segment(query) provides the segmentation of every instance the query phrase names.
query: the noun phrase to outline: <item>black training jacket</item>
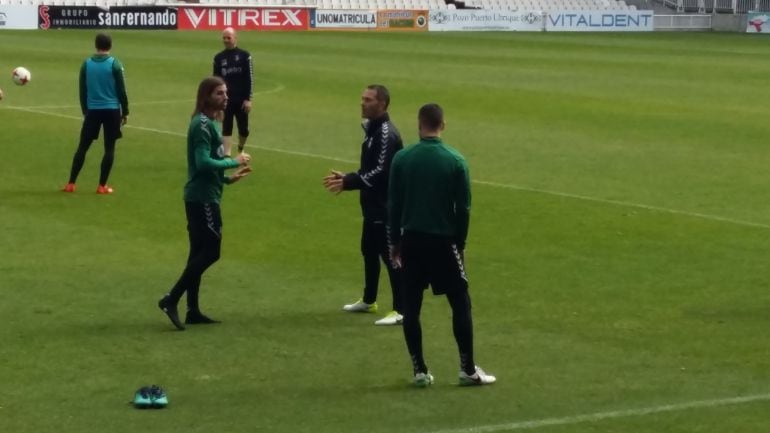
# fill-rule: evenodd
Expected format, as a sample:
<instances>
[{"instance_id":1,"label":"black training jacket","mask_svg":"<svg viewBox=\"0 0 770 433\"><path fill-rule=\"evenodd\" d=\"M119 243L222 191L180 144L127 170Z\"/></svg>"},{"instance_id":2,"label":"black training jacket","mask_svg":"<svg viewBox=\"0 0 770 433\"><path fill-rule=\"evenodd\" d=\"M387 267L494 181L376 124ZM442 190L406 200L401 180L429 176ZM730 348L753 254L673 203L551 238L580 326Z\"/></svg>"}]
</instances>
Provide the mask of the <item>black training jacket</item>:
<instances>
[{"instance_id":1,"label":"black training jacket","mask_svg":"<svg viewBox=\"0 0 770 433\"><path fill-rule=\"evenodd\" d=\"M398 131L387 114L377 119L366 120L362 125L366 135L362 145L359 171L349 173L344 176L343 185L343 190L360 190L360 202L363 216L365 220L373 222L385 222L387 211L387 195L390 167L394 154L404 147Z\"/></svg>"},{"instance_id":2,"label":"black training jacket","mask_svg":"<svg viewBox=\"0 0 770 433\"><path fill-rule=\"evenodd\" d=\"M240 103L245 100L251 100L253 91L253 65L252 58L249 52L237 47L232 49L226 49L217 54L214 58L213 63L213 75L218 76L224 79L228 88L228 95L232 103Z\"/></svg>"}]
</instances>

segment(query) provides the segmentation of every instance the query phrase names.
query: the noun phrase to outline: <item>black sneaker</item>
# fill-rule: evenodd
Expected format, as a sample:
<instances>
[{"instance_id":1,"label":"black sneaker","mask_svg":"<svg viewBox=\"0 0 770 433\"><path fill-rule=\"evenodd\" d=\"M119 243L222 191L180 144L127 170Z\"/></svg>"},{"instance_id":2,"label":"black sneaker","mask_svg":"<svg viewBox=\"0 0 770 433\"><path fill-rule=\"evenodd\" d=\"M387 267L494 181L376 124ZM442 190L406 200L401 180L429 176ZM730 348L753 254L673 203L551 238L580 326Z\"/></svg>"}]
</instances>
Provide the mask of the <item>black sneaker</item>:
<instances>
[{"instance_id":1,"label":"black sneaker","mask_svg":"<svg viewBox=\"0 0 770 433\"><path fill-rule=\"evenodd\" d=\"M185 320L185 324L213 324L222 323L219 321L211 318L207 316L200 312L196 312L188 311Z\"/></svg>"},{"instance_id":2,"label":"black sneaker","mask_svg":"<svg viewBox=\"0 0 770 433\"><path fill-rule=\"evenodd\" d=\"M171 321L174 326L179 330L185 330L185 326L181 323L179 319L177 310L177 306L172 304L167 294L158 302L158 306L168 317Z\"/></svg>"}]
</instances>

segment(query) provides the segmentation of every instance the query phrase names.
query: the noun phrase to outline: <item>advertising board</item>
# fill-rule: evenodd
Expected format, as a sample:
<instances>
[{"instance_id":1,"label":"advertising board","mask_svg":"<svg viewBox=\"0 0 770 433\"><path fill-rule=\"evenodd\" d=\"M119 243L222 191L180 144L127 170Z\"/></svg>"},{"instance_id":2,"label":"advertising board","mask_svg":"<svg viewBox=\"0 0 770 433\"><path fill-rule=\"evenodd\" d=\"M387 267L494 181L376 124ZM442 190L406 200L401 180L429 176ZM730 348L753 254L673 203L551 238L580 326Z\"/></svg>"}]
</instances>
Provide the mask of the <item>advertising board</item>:
<instances>
[{"instance_id":1,"label":"advertising board","mask_svg":"<svg viewBox=\"0 0 770 433\"><path fill-rule=\"evenodd\" d=\"M100 11L97 15L97 26L117 29L137 29L148 30L157 29L168 30L177 28L177 9L172 7L150 6L141 7L137 6L127 7L116 7L112 6L108 11Z\"/></svg>"},{"instance_id":2,"label":"advertising board","mask_svg":"<svg viewBox=\"0 0 770 433\"><path fill-rule=\"evenodd\" d=\"M409 32L422 31L427 31L429 14L427 10L377 10L377 29L380 31L405 31Z\"/></svg>"},{"instance_id":3,"label":"advertising board","mask_svg":"<svg viewBox=\"0 0 770 433\"><path fill-rule=\"evenodd\" d=\"M366 10L320 10L313 10L310 14L310 28L316 30L324 29L347 30L371 30L377 28L377 15L376 11Z\"/></svg>"},{"instance_id":4,"label":"advertising board","mask_svg":"<svg viewBox=\"0 0 770 433\"><path fill-rule=\"evenodd\" d=\"M549 12L546 18L546 31L552 31L593 32L606 31L610 32L631 31L654 31L654 11L638 10L598 10L594 11L578 10L556 10Z\"/></svg>"},{"instance_id":5,"label":"advertising board","mask_svg":"<svg viewBox=\"0 0 770 433\"><path fill-rule=\"evenodd\" d=\"M41 5L38 9L38 25L40 29L90 29L99 28L98 19L99 12L108 12L108 7L86 6L55 6Z\"/></svg>"},{"instance_id":6,"label":"advertising board","mask_svg":"<svg viewBox=\"0 0 770 433\"><path fill-rule=\"evenodd\" d=\"M477 9L457 9L455 10L430 10L429 31L542 31L544 27L544 15L538 11L485 10Z\"/></svg>"},{"instance_id":7,"label":"advertising board","mask_svg":"<svg viewBox=\"0 0 770 433\"><path fill-rule=\"evenodd\" d=\"M770 34L770 13L766 12L749 12L747 15L747 26L746 31L749 33L759 33Z\"/></svg>"},{"instance_id":8,"label":"advertising board","mask_svg":"<svg viewBox=\"0 0 770 433\"><path fill-rule=\"evenodd\" d=\"M214 8L192 7L178 7L178 28L184 30L221 30L227 27L232 27L238 30L278 31L292 31L307 30L309 26L309 14L308 9L300 8L264 8L260 7L248 8Z\"/></svg>"},{"instance_id":9,"label":"advertising board","mask_svg":"<svg viewBox=\"0 0 770 433\"><path fill-rule=\"evenodd\" d=\"M0 4L0 30L7 29L36 29L38 24L37 15L37 6L29 5L16 5Z\"/></svg>"}]
</instances>

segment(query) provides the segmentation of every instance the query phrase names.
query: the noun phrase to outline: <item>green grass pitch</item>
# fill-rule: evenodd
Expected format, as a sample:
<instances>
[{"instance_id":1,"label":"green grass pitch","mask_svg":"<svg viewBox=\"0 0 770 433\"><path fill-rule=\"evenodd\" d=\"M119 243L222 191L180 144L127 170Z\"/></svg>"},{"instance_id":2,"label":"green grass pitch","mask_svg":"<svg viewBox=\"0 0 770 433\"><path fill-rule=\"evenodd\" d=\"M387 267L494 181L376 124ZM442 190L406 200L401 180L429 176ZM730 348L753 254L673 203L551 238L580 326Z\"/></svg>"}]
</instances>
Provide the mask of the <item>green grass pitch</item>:
<instances>
[{"instance_id":1,"label":"green grass pitch","mask_svg":"<svg viewBox=\"0 0 770 433\"><path fill-rule=\"evenodd\" d=\"M81 61L93 51L93 31L0 32L0 143L0 432L16 433L165 432L406 433L532 431L547 433L641 432L758 432L770 430L770 277L767 265L770 253L770 49L767 38L730 34L488 34L240 33L240 45L254 53L258 92L252 113L254 174L225 192L223 258L205 275L200 296L205 311L225 323L176 333L155 304L177 279L186 258L187 245L181 189L186 177L184 138L198 81L210 72L212 55L222 48L218 32L114 32L114 54L125 63L132 112L118 149L112 177L114 196L95 195L102 142L94 143L74 195L63 193L80 126L76 79ZM360 217L356 194L329 195L320 182L329 169L354 170L360 146L359 97L367 83L385 83L393 94L391 113L407 144L416 141L416 110L427 101L443 104L447 117L446 141L464 153L470 163L474 197L467 261L474 311L477 362L499 378L496 385L473 390L456 387L458 364L446 299L427 297L423 317L426 358L438 382L427 391L410 388L411 368L400 328L375 328L375 316L344 314L340 306L358 298L363 277L359 251ZM155 382L167 388L171 405L164 411L136 411L127 404L137 387ZM12 85L9 72L20 64L32 70L32 82L23 88ZM389 307L390 295L383 277L380 309Z\"/></svg>"}]
</instances>

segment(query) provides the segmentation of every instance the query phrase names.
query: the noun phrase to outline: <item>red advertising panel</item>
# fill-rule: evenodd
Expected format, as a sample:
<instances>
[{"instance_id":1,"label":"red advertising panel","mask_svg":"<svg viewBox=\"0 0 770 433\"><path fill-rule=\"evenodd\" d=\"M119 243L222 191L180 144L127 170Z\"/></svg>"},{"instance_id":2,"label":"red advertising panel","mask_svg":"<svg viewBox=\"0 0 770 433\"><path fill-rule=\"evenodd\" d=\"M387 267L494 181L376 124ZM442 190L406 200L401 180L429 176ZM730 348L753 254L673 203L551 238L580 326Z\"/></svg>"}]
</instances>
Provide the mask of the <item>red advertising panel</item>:
<instances>
[{"instance_id":1,"label":"red advertising panel","mask_svg":"<svg viewBox=\"0 0 770 433\"><path fill-rule=\"evenodd\" d=\"M264 8L260 7L248 8L214 8L192 7L178 7L178 30L219 30L229 27L239 30L284 31L308 30L309 16L308 9L292 8Z\"/></svg>"}]
</instances>

